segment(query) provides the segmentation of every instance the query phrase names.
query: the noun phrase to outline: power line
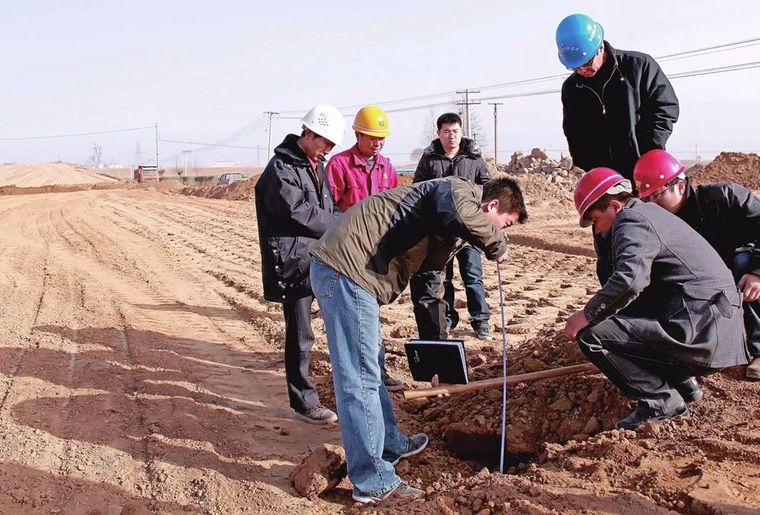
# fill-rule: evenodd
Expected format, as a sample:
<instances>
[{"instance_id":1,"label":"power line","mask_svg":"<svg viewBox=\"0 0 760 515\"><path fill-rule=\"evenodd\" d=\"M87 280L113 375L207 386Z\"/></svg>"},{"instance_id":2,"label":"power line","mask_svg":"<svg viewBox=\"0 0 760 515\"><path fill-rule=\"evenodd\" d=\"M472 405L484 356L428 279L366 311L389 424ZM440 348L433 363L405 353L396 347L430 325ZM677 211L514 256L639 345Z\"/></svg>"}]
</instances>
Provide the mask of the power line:
<instances>
[{"instance_id":1,"label":"power line","mask_svg":"<svg viewBox=\"0 0 760 515\"><path fill-rule=\"evenodd\" d=\"M12 141L31 140L48 139L72 137L119 133L151 129L155 129L155 125L124 129L118 129L101 131L97 131L51 135L36 136L14 137L10 137L0 138L0 141Z\"/></svg>"},{"instance_id":2,"label":"power line","mask_svg":"<svg viewBox=\"0 0 760 515\"><path fill-rule=\"evenodd\" d=\"M257 149L257 147L246 146L236 145L232 145L213 143L197 142L180 140L166 139L160 138L161 142L181 144L194 145L198 145L206 147L220 147L227 148L250 149ZM198 148L190 151L191 152L199 152Z\"/></svg>"}]
</instances>

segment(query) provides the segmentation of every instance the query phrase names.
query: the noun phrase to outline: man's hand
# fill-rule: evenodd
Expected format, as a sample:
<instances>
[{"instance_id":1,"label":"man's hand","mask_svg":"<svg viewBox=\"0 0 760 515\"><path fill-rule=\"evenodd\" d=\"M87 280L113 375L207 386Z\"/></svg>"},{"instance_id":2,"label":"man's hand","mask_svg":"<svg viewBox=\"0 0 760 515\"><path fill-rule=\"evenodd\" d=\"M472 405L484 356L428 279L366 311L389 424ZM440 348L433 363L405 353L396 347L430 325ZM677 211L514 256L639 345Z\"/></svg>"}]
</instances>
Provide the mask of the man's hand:
<instances>
[{"instance_id":1,"label":"man's hand","mask_svg":"<svg viewBox=\"0 0 760 515\"><path fill-rule=\"evenodd\" d=\"M434 374L434 375L431 380L431 384L432 388L437 388L441 386L441 385L438 374ZM447 393L445 394L441 394L437 395L438 398L447 397L451 395Z\"/></svg>"},{"instance_id":2,"label":"man's hand","mask_svg":"<svg viewBox=\"0 0 760 515\"><path fill-rule=\"evenodd\" d=\"M505 251L501 256L497 258L497 262L500 263L502 263L506 261L508 257L508 251Z\"/></svg>"},{"instance_id":3,"label":"man's hand","mask_svg":"<svg viewBox=\"0 0 760 515\"><path fill-rule=\"evenodd\" d=\"M738 286L743 295L743 302L753 302L760 299L760 276L752 273L747 273L742 277L738 283Z\"/></svg>"},{"instance_id":4,"label":"man's hand","mask_svg":"<svg viewBox=\"0 0 760 515\"><path fill-rule=\"evenodd\" d=\"M569 317L564 328L564 332L567 337L572 340L576 340L578 333L590 324L589 323L583 310L579 310Z\"/></svg>"}]
</instances>

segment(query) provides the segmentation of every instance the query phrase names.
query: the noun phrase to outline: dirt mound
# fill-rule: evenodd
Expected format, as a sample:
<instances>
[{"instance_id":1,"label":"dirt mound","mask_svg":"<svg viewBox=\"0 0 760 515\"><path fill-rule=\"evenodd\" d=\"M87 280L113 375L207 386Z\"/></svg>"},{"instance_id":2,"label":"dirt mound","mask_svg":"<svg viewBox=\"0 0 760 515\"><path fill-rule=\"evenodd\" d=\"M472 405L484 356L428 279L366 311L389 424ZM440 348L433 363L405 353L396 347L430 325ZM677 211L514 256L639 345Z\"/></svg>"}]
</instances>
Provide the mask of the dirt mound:
<instances>
[{"instance_id":1,"label":"dirt mound","mask_svg":"<svg viewBox=\"0 0 760 515\"><path fill-rule=\"evenodd\" d=\"M259 176L242 181L238 181L228 185L208 185L197 187L187 187L178 192L185 195L209 198L231 200L250 200L253 194L253 190Z\"/></svg>"},{"instance_id":2,"label":"dirt mound","mask_svg":"<svg viewBox=\"0 0 760 515\"><path fill-rule=\"evenodd\" d=\"M700 169L695 167L687 172L697 184L720 182L731 182L740 184L752 190L760 190L760 155L752 153L730 152L721 152L712 162Z\"/></svg>"},{"instance_id":3,"label":"dirt mound","mask_svg":"<svg viewBox=\"0 0 760 515\"><path fill-rule=\"evenodd\" d=\"M77 165L66 163L43 163L39 164L6 164L0 165L0 186L35 187L58 185L70 185L104 183L117 183L118 180Z\"/></svg>"},{"instance_id":4,"label":"dirt mound","mask_svg":"<svg viewBox=\"0 0 760 515\"><path fill-rule=\"evenodd\" d=\"M157 183L153 182L149 183L123 182L107 182L87 184L57 185L51 185L31 187L18 187L14 185L8 186L0 186L0 196L11 195L20 195L50 193L63 193L81 191L122 189L135 190L157 191L165 193L178 191L183 188L182 184L176 181L162 181Z\"/></svg>"}]
</instances>

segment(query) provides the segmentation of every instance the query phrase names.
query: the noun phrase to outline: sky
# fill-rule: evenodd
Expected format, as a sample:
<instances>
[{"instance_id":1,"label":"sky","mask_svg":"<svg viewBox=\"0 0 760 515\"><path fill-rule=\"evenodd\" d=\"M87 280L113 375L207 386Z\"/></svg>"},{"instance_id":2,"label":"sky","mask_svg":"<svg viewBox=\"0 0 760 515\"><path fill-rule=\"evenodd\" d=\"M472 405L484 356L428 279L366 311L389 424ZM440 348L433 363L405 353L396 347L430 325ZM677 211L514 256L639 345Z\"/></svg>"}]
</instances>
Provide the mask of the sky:
<instances>
[{"instance_id":1,"label":"sky","mask_svg":"<svg viewBox=\"0 0 760 515\"><path fill-rule=\"evenodd\" d=\"M318 102L336 105L347 115L346 148L355 141L350 125L358 105L377 104L388 109L392 133L384 150L398 166L411 162L408 155L429 138L431 120L452 108L458 90L481 89L473 98L557 90L563 78L515 87L488 87L497 84L568 73L558 60L554 36L557 24L568 14L583 12L600 22L612 47L644 52L656 57L760 37L760 3L755 0L587 1L396 1L372 2L144 0L79 1L5 0L0 25L4 72L0 87L0 162L87 161L97 143L104 162L117 165L155 161L157 123L161 166L183 165L185 156L197 166L229 161L249 165L266 164L270 135L262 113L274 111L270 140L275 147L288 132L300 132L299 117ZM708 158L723 150L760 151L758 84L760 68L672 80L682 111L667 147L683 159ZM556 155L565 149L559 93L499 99L498 143L500 163L514 151L541 147ZM659 62L668 75L760 60L760 43L703 56ZM493 154L493 107L484 102L471 108L473 123L484 133L478 137L487 154ZM58 138L12 139L141 128L133 131ZM172 141L226 144L246 148L212 147ZM424 97L402 103L392 101L412 97Z\"/></svg>"}]
</instances>

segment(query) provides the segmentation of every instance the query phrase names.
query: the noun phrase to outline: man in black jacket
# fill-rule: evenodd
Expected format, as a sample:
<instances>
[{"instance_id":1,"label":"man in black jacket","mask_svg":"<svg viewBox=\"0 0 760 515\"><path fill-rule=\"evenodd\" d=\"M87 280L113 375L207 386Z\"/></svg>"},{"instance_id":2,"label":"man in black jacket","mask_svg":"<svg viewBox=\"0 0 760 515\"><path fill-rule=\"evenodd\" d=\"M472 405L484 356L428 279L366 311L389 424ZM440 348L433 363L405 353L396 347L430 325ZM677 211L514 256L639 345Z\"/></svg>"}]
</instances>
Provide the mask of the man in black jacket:
<instances>
[{"instance_id":1,"label":"man in black jacket","mask_svg":"<svg viewBox=\"0 0 760 515\"><path fill-rule=\"evenodd\" d=\"M634 169L634 178L637 184L640 198L645 202L653 202L682 219L706 240L715 249L732 272L743 295L744 321L749 351L753 358L746 370L746 377L750 379L760 379L760 200L751 192L739 184L727 183L708 184L695 186L690 184L684 173L685 167L676 157L663 150L653 150L641 156Z\"/></svg>"},{"instance_id":2,"label":"man in black jacket","mask_svg":"<svg viewBox=\"0 0 760 515\"><path fill-rule=\"evenodd\" d=\"M570 316L565 327L566 336L578 341L581 351L624 393L638 400L637 409L616 424L619 429L632 429L647 421L663 420L688 413L686 404L697 400L704 394L693 376L710 374L723 368L747 364L747 355L742 318L741 298L730 272L714 249L683 221L657 206L632 198L630 182L609 168L595 168L577 182L574 197L582 228L592 225L596 234L610 233L609 262L611 266L607 277L600 276L601 289L591 297L583 309Z\"/></svg>"},{"instance_id":3,"label":"man in black jacket","mask_svg":"<svg viewBox=\"0 0 760 515\"><path fill-rule=\"evenodd\" d=\"M289 134L276 149L255 187L255 202L262 262L262 279L266 300L282 303L285 322L285 367L290 405L294 410L296 417L311 423L322 424L337 421L337 414L320 405L318 394L309 376L310 353L314 340L311 324L311 306L314 299L309 279L310 261L309 252L338 216L324 170L325 157L335 145L341 143L345 126L342 114L331 105L317 105L304 116L302 135Z\"/></svg>"},{"instance_id":4,"label":"man in black jacket","mask_svg":"<svg viewBox=\"0 0 760 515\"><path fill-rule=\"evenodd\" d=\"M596 167L611 167L631 181L633 167L639 156L653 149L664 149L679 115L678 100L670 82L652 57L644 53L614 49L604 38L604 31L600 24L583 14L574 14L564 19L557 28L556 38L560 61L574 73L566 79L562 86L563 128L574 164L586 171Z\"/></svg>"},{"instance_id":5,"label":"man in black jacket","mask_svg":"<svg viewBox=\"0 0 760 515\"><path fill-rule=\"evenodd\" d=\"M415 183L427 180L452 176L462 177L480 186L490 180L490 174L479 149L473 140L463 137L461 117L455 113L445 113L437 119L438 138L434 140L424 152L417 166L414 178ZM446 267L444 284L443 307L440 300L441 273L437 271L421 273L413 278L410 287L420 339L444 339L447 332L457 326L460 317L454 305L453 260ZM491 340L489 325L490 313L486 300L484 284L482 278L482 263L480 251L468 245L456 254L460 272L465 288L471 325L478 338L484 340ZM445 327L441 315L441 309L445 307Z\"/></svg>"}]
</instances>

